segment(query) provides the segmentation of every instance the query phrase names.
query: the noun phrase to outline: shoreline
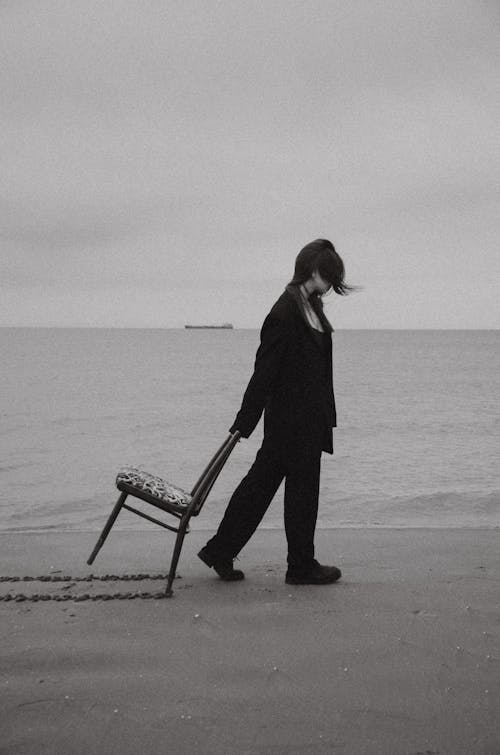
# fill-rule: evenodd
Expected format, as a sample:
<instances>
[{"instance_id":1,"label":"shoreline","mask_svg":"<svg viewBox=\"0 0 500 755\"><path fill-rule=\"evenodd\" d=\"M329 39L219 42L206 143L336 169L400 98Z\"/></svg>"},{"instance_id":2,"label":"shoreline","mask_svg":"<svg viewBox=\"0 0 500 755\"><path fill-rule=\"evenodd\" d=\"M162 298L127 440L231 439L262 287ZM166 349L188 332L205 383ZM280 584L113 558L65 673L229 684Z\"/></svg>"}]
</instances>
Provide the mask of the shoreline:
<instances>
[{"instance_id":1,"label":"shoreline","mask_svg":"<svg viewBox=\"0 0 500 755\"><path fill-rule=\"evenodd\" d=\"M463 525L450 526L446 524L424 525L417 525L357 524L341 524L334 526L317 526L316 532L333 532L341 530L359 530L418 531L427 530L432 531L436 530L463 531L500 531L500 525L484 525L472 526L467 524ZM35 529L12 529L0 530L0 536L25 535L45 535L94 534L98 535L102 528L59 528L42 527ZM122 527L117 523L113 528L113 532L130 533L151 533L151 527L136 526ZM284 532L284 526L267 526L259 527L258 532ZM191 532L206 533L215 533L215 527L198 527Z\"/></svg>"}]
</instances>

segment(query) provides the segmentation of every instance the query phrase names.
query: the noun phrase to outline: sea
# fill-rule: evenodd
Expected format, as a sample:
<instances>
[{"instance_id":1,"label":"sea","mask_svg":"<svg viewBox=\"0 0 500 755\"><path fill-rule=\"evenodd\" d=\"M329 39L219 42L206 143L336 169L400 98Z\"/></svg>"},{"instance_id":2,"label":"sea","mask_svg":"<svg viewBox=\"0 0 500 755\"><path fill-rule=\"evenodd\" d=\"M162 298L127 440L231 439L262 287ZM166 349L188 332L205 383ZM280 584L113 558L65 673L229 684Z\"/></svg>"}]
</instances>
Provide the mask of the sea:
<instances>
[{"instance_id":1,"label":"sea","mask_svg":"<svg viewBox=\"0 0 500 755\"><path fill-rule=\"evenodd\" d=\"M121 465L136 465L189 491L212 455L227 436L252 372L260 330L4 328L0 329L1 377L0 532L100 530L117 496L114 479ZM333 335L333 369L339 428L334 430L334 455L323 453L318 528L361 527L499 528L500 524L500 421L498 409L500 374L500 330L337 330ZM194 525L198 529L216 529L231 494L252 463L262 440L262 420L250 438L237 444ZM260 525L265 528L283 528L283 484ZM154 525L123 511L114 527L121 529L154 529Z\"/></svg>"}]
</instances>

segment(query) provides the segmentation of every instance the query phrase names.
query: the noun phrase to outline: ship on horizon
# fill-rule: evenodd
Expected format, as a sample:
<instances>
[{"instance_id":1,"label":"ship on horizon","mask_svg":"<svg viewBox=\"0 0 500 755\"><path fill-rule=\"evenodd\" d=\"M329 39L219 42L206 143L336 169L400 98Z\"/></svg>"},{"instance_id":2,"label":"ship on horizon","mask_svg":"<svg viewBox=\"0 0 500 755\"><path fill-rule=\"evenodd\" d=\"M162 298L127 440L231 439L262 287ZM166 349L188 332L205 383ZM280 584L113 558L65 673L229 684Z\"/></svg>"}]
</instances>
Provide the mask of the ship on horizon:
<instances>
[{"instance_id":1,"label":"ship on horizon","mask_svg":"<svg viewBox=\"0 0 500 755\"><path fill-rule=\"evenodd\" d=\"M202 324L200 325L186 324L184 329L234 329L233 323L223 323L219 325Z\"/></svg>"}]
</instances>

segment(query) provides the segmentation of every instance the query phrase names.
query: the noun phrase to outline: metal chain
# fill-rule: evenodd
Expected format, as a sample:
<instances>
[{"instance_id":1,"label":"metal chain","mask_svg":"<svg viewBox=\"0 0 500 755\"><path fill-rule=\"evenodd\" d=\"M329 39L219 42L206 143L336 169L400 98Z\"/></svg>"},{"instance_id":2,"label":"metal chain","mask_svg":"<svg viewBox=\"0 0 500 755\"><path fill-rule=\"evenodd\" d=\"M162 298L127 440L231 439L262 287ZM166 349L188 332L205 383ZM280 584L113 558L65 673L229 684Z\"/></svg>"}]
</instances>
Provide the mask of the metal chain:
<instances>
[{"instance_id":1,"label":"metal chain","mask_svg":"<svg viewBox=\"0 0 500 755\"><path fill-rule=\"evenodd\" d=\"M22 593L8 593L0 596L0 601L28 602L51 601L64 602L68 601L81 602L90 600L95 601L148 599L163 599L169 597L165 591L144 591L140 592L99 593L92 595L85 593L81 595L67 593L67 594L36 593L32 595L26 595ZM0 583L29 582L47 582L51 583L72 582L88 582L99 581L103 582L124 581L166 580L168 575L160 574L146 574L114 575L110 574L101 576L91 574L83 577L61 576L55 575L25 576L0 576Z\"/></svg>"},{"instance_id":2,"label":"metal chain","mask_svg":"<svg viewBox=\"0 0 500 755\"><path fill-rule=\"evenodd\" d=\"M168 575L160 574L153 575L140 573L141 574L121 575L117 575L109 574L101 576L92 574L78 577L53 575L29 576L0 576L0 582L17 582L22 581L59 582L100 581L133 581L156 580L166 579Z\"/></svg>"}]
</instances>

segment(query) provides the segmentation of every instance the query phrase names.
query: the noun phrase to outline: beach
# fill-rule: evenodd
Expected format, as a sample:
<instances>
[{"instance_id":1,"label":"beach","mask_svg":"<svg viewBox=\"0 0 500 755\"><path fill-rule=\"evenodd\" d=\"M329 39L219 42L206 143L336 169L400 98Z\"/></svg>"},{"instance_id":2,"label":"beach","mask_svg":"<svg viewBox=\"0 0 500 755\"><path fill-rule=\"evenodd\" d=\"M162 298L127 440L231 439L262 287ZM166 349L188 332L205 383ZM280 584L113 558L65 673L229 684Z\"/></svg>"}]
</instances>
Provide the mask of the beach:
<instances>
[{"instance_id":1,"label":"beach","mask_svg":"<svg viewBox=\"0 0 500 755\"><path fill-rule=\"evenodd\" d=\"M6 447L0 468L5 493L0 501L0 578L0 636L0 751L1 755L227 754L344 753L348 755L500 755L499 481L496 448L495 402L499 371L498 332L336 331L333 369L341 423L334 433L334 456L323 454L316 558L341 567L343 579L336 585L291 587L285 584L286 553L281 490L236 565L247 574L243 583L224 584L195 555L216 529L231 494L252 463L261 440L261 428L236 447L185 543L171 600L162 598L174 537L123 512L91 568L85 564L115 499L114 477L122 464L137 465L189 490L227 433L251 371L258 331L4 329L0 334L4 353L2 429Z\"/></svg>"},{"instance_id":2,"label":"beach","mask_svg":"<svg viewBox=\"0 0 500 755\"><path fill-rule=\"evenodd\" d=\"M35 581L1 582L1 595L71 595L70 600L1 601L1 753L249 753L365 753L493 755L500 752L500 624L498 608L500 565L497 529L321 529L317 534L317 557L325 563L337 563L344 573L337 585L292 587L285 584L285 534L278 530L259 530L236 564L247 573L241 583L223 583L195 557L211 532L195 530L187 537L171 599L74 600L86 596L161 591L165 582L150 577L166 573L173 538L162 532L113 531L92 567L85 565L97 532L0 533L1 576L106 577L102 580L47 582ZM134 582L110 580L108 575L140 577Z\"/></svg>"}]
</instances>

